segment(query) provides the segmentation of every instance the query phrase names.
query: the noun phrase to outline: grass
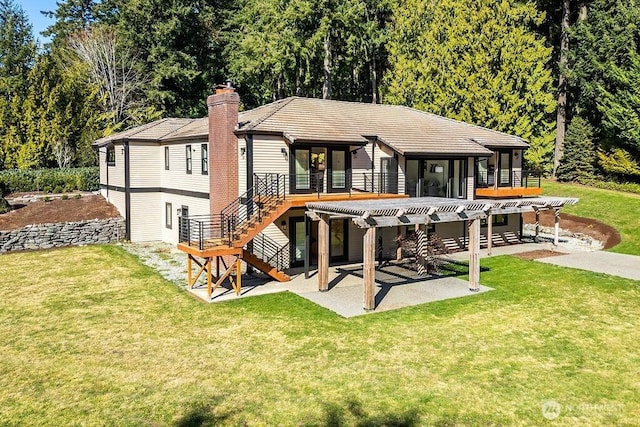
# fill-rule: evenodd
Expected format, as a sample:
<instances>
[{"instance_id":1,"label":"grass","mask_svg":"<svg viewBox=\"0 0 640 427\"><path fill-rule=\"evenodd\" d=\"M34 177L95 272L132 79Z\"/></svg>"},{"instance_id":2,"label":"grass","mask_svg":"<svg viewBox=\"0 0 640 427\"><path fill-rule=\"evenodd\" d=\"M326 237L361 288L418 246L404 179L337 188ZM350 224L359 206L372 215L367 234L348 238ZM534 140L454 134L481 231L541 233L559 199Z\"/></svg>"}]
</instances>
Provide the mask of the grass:
<instances>
[{"instance_id":1,"label":"grass","mask_svg":"<svg viewBox=\"0 0 640 427\"><path fill-rule=\"evenodd\" d=\"M7 425L311 425L542 425L549 422L542 417L541 405L550 398L563 406L555 425L636 425L640 411L640 303L639 282L506 257L483 259L483 283L497 290L485 294L345 320L293 294L275 294L210 305L196 301L116 246L93 247L2 255L0 273L0 420Z\"/></svg>"},{"instance_id":2,"label":"grass","mask_svg":"<svg viewBox=\"0 0 640 427\"><path fill-rule=\"evenodd\" d=\"M620 232L622 240L620 244L610 250L614 252L636 255L640 255L640 195L610 190L598 189L576 184L563 184L551 181L543 181L543 189L545 195L572 197L577 197L581 199L577 205L564 207L562 212L584 217L596 219L614 227Z\"/></svg>"}]
</instances>

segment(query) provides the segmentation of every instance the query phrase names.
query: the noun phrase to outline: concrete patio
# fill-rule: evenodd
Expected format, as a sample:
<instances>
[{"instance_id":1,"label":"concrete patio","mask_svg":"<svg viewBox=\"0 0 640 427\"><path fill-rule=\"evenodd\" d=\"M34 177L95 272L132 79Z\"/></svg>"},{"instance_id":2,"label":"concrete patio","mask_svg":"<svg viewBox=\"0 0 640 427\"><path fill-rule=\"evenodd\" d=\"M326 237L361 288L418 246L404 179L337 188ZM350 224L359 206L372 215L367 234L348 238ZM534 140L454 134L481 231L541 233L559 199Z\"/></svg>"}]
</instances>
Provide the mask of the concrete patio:
<instances>
[{"instance_id":1,"label":"concrete patio","mask_svg":"<svg viewBox=\"0 0 640 427\"><path fill-rule=\"evenodd\" d=\"M305 279L302 273L293 276L291 281L284 283L243 275L241 295L237 296L228 283L213 292L211 302L234 300L238 298L287 291L292 292L332 311L344 317L351 317L374 312L378 312L453 298L476 295L492 289L481 285L479 292L471 292L467 281L452 277L419 277L415 271L402 266L388 265L376 270L376 281L375 310L367 311L363 309L362 272L362 264L341 265L329 268L329 291L323 292L318 291L317 278L315 270L309 279ZM206 286L189 290L193 294L206 301L207 297Z\"/></svg>"}]
</instances>

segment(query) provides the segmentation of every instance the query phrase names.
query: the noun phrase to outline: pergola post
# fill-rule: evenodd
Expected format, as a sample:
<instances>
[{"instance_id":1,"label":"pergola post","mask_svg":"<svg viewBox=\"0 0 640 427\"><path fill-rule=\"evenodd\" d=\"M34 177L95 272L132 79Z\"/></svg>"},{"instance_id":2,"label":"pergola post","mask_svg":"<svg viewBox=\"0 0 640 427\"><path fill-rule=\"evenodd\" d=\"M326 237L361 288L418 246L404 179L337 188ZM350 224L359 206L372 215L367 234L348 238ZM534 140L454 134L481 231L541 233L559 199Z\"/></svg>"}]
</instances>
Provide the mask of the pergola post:
<instances>
[{"instance_id":1,"label":"pergola post","mask_svg":"<svg viewBox=\"0 0 640 427\"><path fill-rule=\"evenodd\" d=\"M375 310L375 295L374 291L375 287L375 264L376 232L376 228L367 228L363 240L363 308L366 310Z\"/></svg>"},{"instance_id":2,"label":"pergola post","mask_svg":"<svg viewBox=\"0 0 640 427\"><path fill-rule=\"evenodd\" d=\"M560 215L560 211L559 209L555 209L554 218L554 246L558 246L559 242L559 227Z\"/></svg>"},{"instance_id":3,"label":"pergola post","mask_svg":"<svg viewBox=\"0 0 640 427\"><path fill-rule=\"evenodd\" d=\"M492 248L492 233L493 235L492 225L493 221L492 220L492 215L488 215L486 221L487 219L487 255L491 256Z\"/></svg>"},{"instance_id":4,"label":"pergola post","mask_svg":"<svg viewBox=\"0 0 640 427\"><path fill-rule=\"evenodd\" d=\"M474 292L479 290L480 272L480 219L473 219L468 222L469 240L469 289Z\"/></svg>"},{"instance_id":5,"label":"pergola post","mask_svg":"<svg viewBox=\"0 0 640 427\"><path fill-rule=\"evenodd\" d=\"M329 256L330 242L330 235L329 220L327 215L319 215L318 228L318 289L322 292L328 291Z\"/></svg>"},{"instance_id":6,"label":"pergola post","mask_svg":"<svg viewBox=\"0 0 640 427\"><path fill-rule=\"evenodd\" d=\"M540 229L540 212L537 208L535 211L535 219L536 217L535 224L535 233L534 242L538 242L539 231Z\"/></svg>"}]
</instances>

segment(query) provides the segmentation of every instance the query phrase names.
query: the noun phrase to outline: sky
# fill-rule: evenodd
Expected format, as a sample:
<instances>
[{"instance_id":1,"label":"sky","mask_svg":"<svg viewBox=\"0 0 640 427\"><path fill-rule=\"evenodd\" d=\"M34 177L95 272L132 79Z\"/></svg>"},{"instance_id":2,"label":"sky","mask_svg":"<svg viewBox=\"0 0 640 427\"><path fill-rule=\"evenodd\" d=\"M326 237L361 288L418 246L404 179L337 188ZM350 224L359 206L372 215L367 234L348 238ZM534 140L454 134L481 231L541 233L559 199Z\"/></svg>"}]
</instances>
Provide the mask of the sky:
<instances>
[{"instance_id":1,"label":"sky","mask_svg":"<svg viewBox=\"0 0 640 427\"><path fill-rule=\"evenodd\" d=\"M33 26L33 32L35 37L42 43L48 41L44 39L40 32L44 31L47 27L53 23L52 19L46 17L39 12L43 10L52 11L56 10L56 0L15 0L15 3L22 7L27 15L30 22Z\"/></svg>"}]
</instances>

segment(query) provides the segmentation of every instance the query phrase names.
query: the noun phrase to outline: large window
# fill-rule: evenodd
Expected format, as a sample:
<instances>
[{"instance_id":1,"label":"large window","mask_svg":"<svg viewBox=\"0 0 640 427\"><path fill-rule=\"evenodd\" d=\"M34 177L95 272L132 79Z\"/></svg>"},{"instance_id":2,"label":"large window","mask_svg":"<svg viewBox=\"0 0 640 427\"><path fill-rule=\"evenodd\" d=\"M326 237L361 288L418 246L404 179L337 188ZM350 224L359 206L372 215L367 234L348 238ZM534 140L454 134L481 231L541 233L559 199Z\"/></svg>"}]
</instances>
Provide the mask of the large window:
<instances>
[{"instance_id":1,"label":"large window","mask_svg":"<svg viewBox=\"0 0 640 427\"><path fill-rule=\"evenodd\" d=\"M406 173L405 177L406 181L405 192L411 196L416 197L437 197L458 198L462 199L466 198L467 170L467 163L466 159L408 159L406 162Z\"/></svg>"},{"instance_id":2,"label":"large window","mask_svg":"<svg viewBox=\"0 0 640 427\"><path fill-rule=\"evenodd\" d=\"M186 173L191 175L192 171L192 152L191 145L186 145Z\"/></svg>"},{"instance_id":3,"label":"large window","mask_svg":"<svg viewBox=\"0 0 640 427\"><path fill-rule=\"evenodd\" d=\"M166 228L171 229L172 229L172 204L170 203L166 203L165 206L165 224Z\"/></svg>"},{"instance_id":4,"label":"large window","mask_svg":"<svg viewBox=\"0 0 640 427\"><path fill-rule=\"evenodd\" d=\"M115 157L115 147L113 146L109 146L108 148L107 146L106 157L106 162L108 166L115 166L116 162Z\"/></svg>"},{"instance_id":5,"label":"large window","mask_svg":"<svg viewBox=\"0 0 640 427\"><path fill-rule=\"evenodd\" d=\"M495 214L497 215L492 215L492 224L494 227L497 226L504 226L508 225L508 216L505 214ZM482 218L481 221L481 226L486 228L487 224L487 218Z\"/></svg>"},{"instance_id":6,"label":"large window","mask_svg":"<svg viewBox=\"0 0 640 427\"><path fill-rule=\"evenodd\" d=\"M203 175L207 175L208 173L208 144L201 144L201 170Z\"/></svg>"},{"instance_id":7,"label":"large window","mask_svg":"<svg viewBox=\"0 0 640 427\"><path fill-rule=\"evenodd\" d=\"M165 170L169 170L170 168L170 161L169 152L169 148L168 146L164 148L164 160Z\"/></svg>"}]
</instances>

